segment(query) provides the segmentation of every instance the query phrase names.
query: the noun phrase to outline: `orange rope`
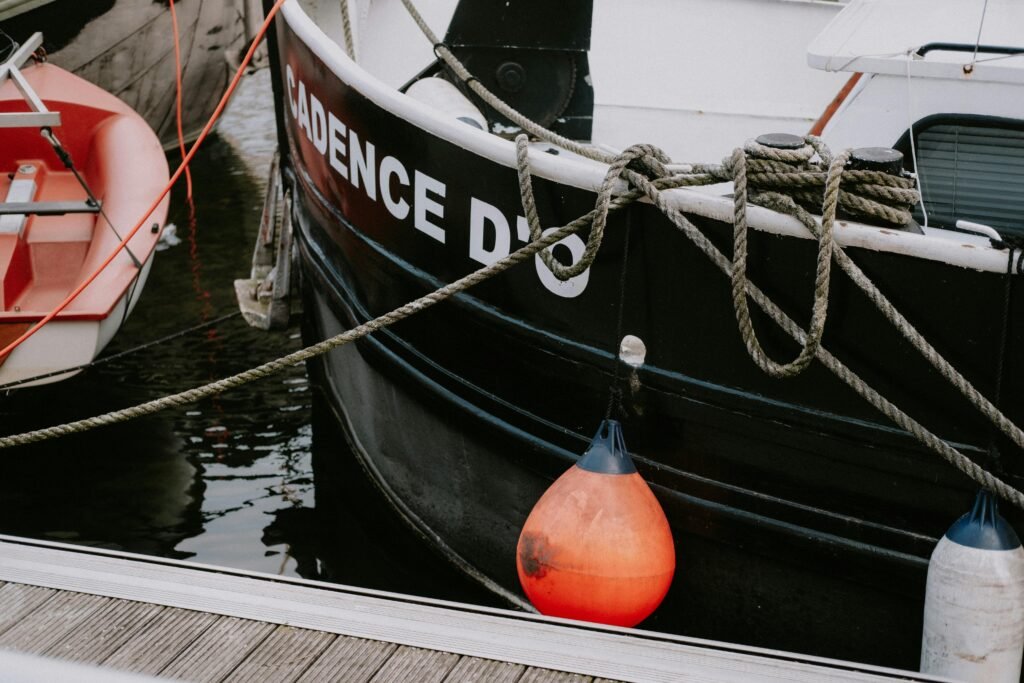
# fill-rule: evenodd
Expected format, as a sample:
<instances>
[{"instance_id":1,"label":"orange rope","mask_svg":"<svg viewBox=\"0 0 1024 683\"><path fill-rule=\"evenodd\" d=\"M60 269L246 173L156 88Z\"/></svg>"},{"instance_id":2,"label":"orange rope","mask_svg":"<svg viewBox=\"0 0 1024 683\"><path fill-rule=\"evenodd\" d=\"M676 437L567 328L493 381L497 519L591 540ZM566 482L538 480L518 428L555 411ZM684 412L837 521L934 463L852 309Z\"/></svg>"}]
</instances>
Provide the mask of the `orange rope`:
<instances>
[{"instance_id":1,"label":"orange rope","mask_svg":"<svg viewBox=\"0 0 1024 683\"><path fill-rule=\"evenodd\" d=\"M174 0L169 0L169 6L173 30L176 77L176 113L177 131L180 153L183 161L186 155L186 150L183 131L183 121L182 104L183 96L182 69L179 28L177 18ZM186 164L185 170L187 193L187 198L191 204L192 198L192 181L190 169Z\"/></svg>"},{"instance_id":2,"label":"orange rope","mask_svg":"<svg viewBox=\"0 0 1024 683\"><path fill-rule=\"evenodd\" d=\"M276 0L252 42L246 54L228 87L210 118L193 145L163 190L156 198L137 223L127 234L97 270L84 281L50 312L28 330L0 351L0 359L6 356L50 321L72 302L113 260L129 241L142 227L180 177L210 132L235 90L272 20L286 0Z\"/></svg>"}]
</instances>

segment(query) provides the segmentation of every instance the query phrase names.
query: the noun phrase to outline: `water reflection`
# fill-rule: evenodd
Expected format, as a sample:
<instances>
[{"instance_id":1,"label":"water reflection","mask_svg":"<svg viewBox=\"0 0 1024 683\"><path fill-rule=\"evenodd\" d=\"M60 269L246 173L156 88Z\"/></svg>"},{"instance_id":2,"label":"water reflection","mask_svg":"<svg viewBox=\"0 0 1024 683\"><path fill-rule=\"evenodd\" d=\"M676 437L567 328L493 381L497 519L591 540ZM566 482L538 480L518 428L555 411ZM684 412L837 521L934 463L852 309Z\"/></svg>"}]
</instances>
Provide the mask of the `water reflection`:
<instances>
[{"instance_id":1,"label":"water reflection","mask_svg":"<svg viewBox=\"0 0 1024 683\"><path fill-rule=\"evenodd\" d=\"M317 401L301 366L210 399L118 425L3 452L6 475L0 479L0 533L64 541L422 595L494 604L489 595L472 586L399 521L346 452L346 446L324 404ZM181 189L172 196L172 216L181 242L159 253L138 307L103 356L109 356L199 325L201 329L86 370L77 377L53 385L16 391L0 398L0 432L11 434L124 408L228 376L300 348L299 326L270 334L250 329L235 312L232 280L247 274L262 204L262 190L231 146L214 136L193 165L195 221ZM319 468L314 492L313 460L330 465Z\"/></svg>"},{"instance_id":2,"label":"water reflection","mask_svg":"<svg viewBox=\"0 0 1024 683\"><path fill-rule=\"evenodd\" d=\"M62 540L264 571L295 573L295 561L288 561L284 544L264 545L261 532L279 510L312 505L308 384L302 366L186 408L6 452L7 475L0 482L0 532ZM246 272L261 208L261 190L230 146L213 137L193 165L195 221L181 191L173 194L170 220L178 226L181 243L159 253L139 305L104 355L114 354L203 323L215 322L192 333L91 368L71 380L44 387L16 391L0 399L0 430L10 434L126 407L230 375L300 347L297 329L270 335L249 329L238 315L216 322L217 317L236 311L231 281Z\"/></svg>"}]
</instances>

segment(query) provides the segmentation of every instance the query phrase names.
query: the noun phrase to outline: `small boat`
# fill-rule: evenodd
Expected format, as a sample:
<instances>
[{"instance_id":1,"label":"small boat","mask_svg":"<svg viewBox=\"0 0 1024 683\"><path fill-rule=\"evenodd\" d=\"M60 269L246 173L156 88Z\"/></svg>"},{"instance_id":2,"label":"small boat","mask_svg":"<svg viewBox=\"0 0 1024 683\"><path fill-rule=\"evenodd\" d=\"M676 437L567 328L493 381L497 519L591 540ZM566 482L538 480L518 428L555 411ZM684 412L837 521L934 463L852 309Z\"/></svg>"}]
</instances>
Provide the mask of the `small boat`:
<instances>
[{"instance_id":1,"label":"small boat","mask_svg":"<svg viewBox=\"0 0 1024 683\"><path fill-rule=\"evenodd\" d=\"M0 31L20 43L41 27L47 27L44 46L50 62L72 72L120 98L145 118L168 150L178 145L176 116L175 65L171 15L167 2L138 2L134 0L3 0L0 4ZM182 52L183 90L182 126L185 140L194 140L213 112L246 46L259 13L254 0L193 0L176 3Z\"/></svg>"},{"instance_id":2,"label":"small boat","mask_svg":"<svg viewBox=\"0 0 1024 683\"><path fill-rule=\"evenodd\" d=\"M38 33L0 66L0 243L0 294L0 346L6 347L46 315L92 275L139 220L169 181L168 165L158 138L148 124L132 109L112 95L53 64L35 63L20 69L42 42ZM120 328L141 295L169 206L166 197L147 218L144 226L88 286L52 320L0 361L0 385L32 386L65 379L98 355Z\"/></svg>"},{"instance_id":3,"label":"small boat","mask_svg":"<svg viewBox=\"0 0 1024 683\"><path fill-rule=\"evenodd\" d=\"M973 4L942 0L855 0L851 3L700 0L566 3L556 19L542 2L413 1L441 39L425 38L400 0L346 4L295 0L283 5L272 51L281 137L283 192L298 251L307 341L327 339L489 265L531 242L514 137L525 127L480 94L479 85L570 141L532 138L526 151L541 228L563 226L592 210L618 152L637 142L654 143L673 163L639 149L667 183L714 164L714 180L732 180L751 155L813 147L819 189L846 147L862 148L836 169L884 174L903 204L896 222L843 210L834 225L834 243L956 369L1015 424L1024 424L1021 306L1018 237L1024 230L1024 45L1024 4L999 0ZM663 207L637 201L611 214L596 260L564 281L540 257L312 363L310 369L360 463L396 512L457 567L508 601L523 604L514 561L518 535L531 508L552 481L576 461L617 393L625 441L669 518L678 557L675 579L664 603L644 626L704 637L906 668L918 666L927 559L944 531L968 506L979 484L923 446L904 420L894 424L832 370L837 362L945 441L945 445L1019 489L1024 471L1020 450L923 356L849 277L833 268L820 350L802 373L780 380L761 371L739 329L731 282L707 256L714 248L730 263L740 185L662 190ZM810 323L821 250L798 210L821 232L822 190L787 213L747 205L748 277L800 327ZM751 311L753 330L771 359L793 358L801 346L759 310ZM562 267L582 261L590 234L586 227L553 248ZM916 171L925 201L911 214L916 196L910 171ZM455 54L472 78L440 58ZM819 132L833 152L803 135Z\"/></svg>"}]
</instances>

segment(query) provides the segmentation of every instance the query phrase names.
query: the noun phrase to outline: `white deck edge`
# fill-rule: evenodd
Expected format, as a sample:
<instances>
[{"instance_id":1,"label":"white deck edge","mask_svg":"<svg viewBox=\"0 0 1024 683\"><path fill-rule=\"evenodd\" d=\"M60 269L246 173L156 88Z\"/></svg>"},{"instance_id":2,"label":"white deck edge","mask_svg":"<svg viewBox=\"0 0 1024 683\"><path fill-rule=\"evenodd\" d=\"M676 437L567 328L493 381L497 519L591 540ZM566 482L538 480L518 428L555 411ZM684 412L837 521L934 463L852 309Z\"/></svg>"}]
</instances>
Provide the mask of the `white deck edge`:
<instances>
[{"instance_id":1,"label":"white deck edge","mask_svg":"<svg viewBox=\"0 0 1024 683\"><path fill-rule=\"evenodd\" d=\"M0 580L206 612L545 668L628 681L673 681L749 683L760 681L940 681L949 680L911 672L678 636L590 624L344 586L90 548L0 535Z\"/></svg>"},{"instance_id":2,"label":"white deck edge","mask_svg":"<svg viewBox=\"0 0 1024 683\"><path fill-rule=\"evenodd\" d=\"M429 107L379 81L346 55L342 49L327 36L305 12L298 0L290 0L282 6L281 17L298 37L327 67L333 74L376 105L426 131L479 156L510 168L516 168L516 153L514 143L448 118ZM1006 273L1007 253L990 247L973 244L958 233L936 229L922 235L843 222L835 232L835 241L841 246L852 246L916 257L980 271ZM530 158L534 175L596 193L603 180L607 165L568 155L533 154ZM666 192L671 204L682 211L714 219L732 221L733 206L731 199L684 188ZM793 217L752 205L747 211L751 228L770 233L812 239L805 227ZM738 147L745 141L736 140Z\"/></svg>"}]
</instances>

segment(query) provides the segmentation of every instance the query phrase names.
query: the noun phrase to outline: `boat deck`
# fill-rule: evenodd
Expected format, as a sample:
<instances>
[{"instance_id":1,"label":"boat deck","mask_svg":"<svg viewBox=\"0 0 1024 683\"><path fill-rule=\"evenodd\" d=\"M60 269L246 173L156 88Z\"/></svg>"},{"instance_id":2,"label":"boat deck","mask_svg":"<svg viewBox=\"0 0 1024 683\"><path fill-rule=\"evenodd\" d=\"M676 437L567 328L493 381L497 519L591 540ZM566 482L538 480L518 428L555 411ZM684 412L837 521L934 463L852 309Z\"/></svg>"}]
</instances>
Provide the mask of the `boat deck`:
<instances>
[{"instance_id":1,"label":"boat deck","mask_svg":"<svg viewBox=\"0 0 1024 683\"><path fill-rule=\"evenodd\" d=\"M0 664L13 680L46 680L39 676L70 665L56 659L98 666L102 670L73 669L76 680L120 680L111 670L190 681L486 681L517 683L611 681L842 681L943 680L918 674L628 629L604 627L513 612L87 548L0 536ZM4 651L42 656L25 664L25 656ZM33 671L35 677L18 677L14 671Z\"/></svg>"}]
</instances>

